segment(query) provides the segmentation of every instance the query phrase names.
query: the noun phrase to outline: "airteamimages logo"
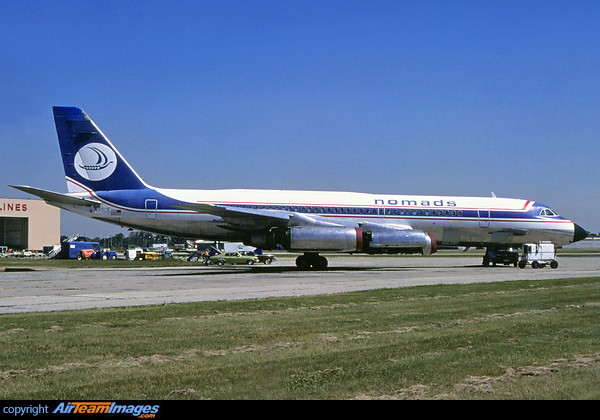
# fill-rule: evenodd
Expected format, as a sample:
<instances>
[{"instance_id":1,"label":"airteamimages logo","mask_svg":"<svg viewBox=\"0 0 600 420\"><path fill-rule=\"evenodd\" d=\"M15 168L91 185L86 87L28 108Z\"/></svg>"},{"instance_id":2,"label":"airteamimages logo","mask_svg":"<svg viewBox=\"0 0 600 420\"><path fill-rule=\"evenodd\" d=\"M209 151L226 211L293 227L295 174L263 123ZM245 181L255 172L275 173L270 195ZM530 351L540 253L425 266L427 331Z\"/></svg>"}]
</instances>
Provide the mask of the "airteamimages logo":
<instances>
[{"instance_id":1,"label":"airteamimages logo","mask_svg":"<svg viewBox=\"0 0 600 420\"><path fill-rule=\"evenodd\" d=\"M160 411L160 405L142 404L131 404L107 401L109 402L61 402L52 412L52 414L64 414L71 415L75 414L102 415L130 415L139 418L155 418Z\"/></svg>"},{"instance_id":2,"label":"airteamimages logo","mask_svg":"<svg viewBox=\"0 0 600 420\"><path fill-rule=\"evenodd\" d=\"M74 165L78 174L89 181L100 181L109 177L116 169L117 161L116 155L112 149L106 145L99 143L90 143L79 149L74 159Z\"/></svg>"}]
</instances>

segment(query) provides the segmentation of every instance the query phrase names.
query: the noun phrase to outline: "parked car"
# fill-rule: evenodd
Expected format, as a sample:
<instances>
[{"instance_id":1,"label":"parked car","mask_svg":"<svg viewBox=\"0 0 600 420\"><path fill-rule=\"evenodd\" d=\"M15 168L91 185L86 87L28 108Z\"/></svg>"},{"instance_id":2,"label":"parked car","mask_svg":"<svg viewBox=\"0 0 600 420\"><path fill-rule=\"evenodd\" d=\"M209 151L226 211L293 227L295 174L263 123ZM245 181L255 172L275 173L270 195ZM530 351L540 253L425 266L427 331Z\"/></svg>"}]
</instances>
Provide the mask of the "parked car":
<instances>
[{"instance_id":1,"label":"parked car","mask_svg":"<svg viewBox=\"0 0 600 420\"><path fill-rule=\"evenodd\" d=\"M212 256L209 260L212 264L224 265L225 264L243 264L252 265L258 262L258 257L249 255L244 255L240 252L229 252Z\"/></svg>"},{"instance_id":2,"label":"parked car","mask_svg":"<svg viewBox=\"0 0 600 420\"><path fill-rule=\"evenodd\" d=\"M274 261L276 261L276 256L272 254L256 254L255 252L251 251L241 251L242 256L243 255L252 256L256 256L258 259L258 261L268 265L272 263Z\"/></svg>"}]
</instances>

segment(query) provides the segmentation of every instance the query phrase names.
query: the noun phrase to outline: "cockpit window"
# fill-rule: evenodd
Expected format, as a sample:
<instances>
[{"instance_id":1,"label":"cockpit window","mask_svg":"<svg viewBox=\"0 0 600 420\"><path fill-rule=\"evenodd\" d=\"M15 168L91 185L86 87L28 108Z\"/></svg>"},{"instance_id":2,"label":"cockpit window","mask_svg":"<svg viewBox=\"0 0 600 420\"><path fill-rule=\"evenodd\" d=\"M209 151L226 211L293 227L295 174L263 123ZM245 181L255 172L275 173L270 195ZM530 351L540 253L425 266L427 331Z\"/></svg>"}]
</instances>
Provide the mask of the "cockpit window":
<instances>
[{"instance_id":1,"label":"cockpit window","mask_svg":"<svg viewBox=\"0 0 600 420\"><path fill-rule=\"evenodd\" d=\"M541 216L558 216L558 214L553 211L554 210L548 209L542 209L540 213Z\"/></svg>"}]
</instances>

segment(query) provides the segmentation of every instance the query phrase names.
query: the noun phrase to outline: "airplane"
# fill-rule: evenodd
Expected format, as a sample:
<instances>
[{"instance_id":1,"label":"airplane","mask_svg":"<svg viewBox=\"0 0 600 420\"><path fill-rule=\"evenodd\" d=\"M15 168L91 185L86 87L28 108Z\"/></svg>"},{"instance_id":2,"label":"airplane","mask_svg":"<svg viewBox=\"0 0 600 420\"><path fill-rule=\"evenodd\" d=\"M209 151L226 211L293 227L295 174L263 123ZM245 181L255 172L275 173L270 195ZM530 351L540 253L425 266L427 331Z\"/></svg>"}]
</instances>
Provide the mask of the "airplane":
<instances>
[{"instance_id":1,"label":"airplane","mask_svg":"<svg viewBox=\"0 0 600 420\"><path fill-rule=\"evenodd\" d=\"M85 216L124 227L183 238L239 242L265 250L280 249L303 254L296 259L296 266L302 269L326 269L328 260L319 254L323 252L381 254L418 253L429 255L436 252L438 246L485 247L489 250L516 247L526 243L549 241L558 246L581 241L588 233L580 226L561 216L545 205L529 200L492 197L429 196L313 191L234 189L203 190L158 188L148 185L136 172L85 112L80 108L54 106L53 111L68 189L66 194L25 186L10 186L43 199L49 204Z\"/></svg>"}]
</instances>

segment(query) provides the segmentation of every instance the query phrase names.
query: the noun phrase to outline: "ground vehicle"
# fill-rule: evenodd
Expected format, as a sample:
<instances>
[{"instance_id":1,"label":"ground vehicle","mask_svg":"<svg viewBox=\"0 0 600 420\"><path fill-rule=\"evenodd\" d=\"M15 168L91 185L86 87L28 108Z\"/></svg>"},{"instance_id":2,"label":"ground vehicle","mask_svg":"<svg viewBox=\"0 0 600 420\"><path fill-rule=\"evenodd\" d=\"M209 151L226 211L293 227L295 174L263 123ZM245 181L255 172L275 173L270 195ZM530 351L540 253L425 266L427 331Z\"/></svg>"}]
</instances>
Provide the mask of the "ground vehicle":
<instances>
[{"instance_id":1,"label":"ground vehicle","mask_svg":"<svg viewBox=\"0 0 600 420\"><path fill-rule=\"evenodd\" d=\"M112 260L116 260L117 258L117 253L106 249L101 249L103 250L96 250L93 256L92 257L93 259Z\"/></svg>"},{"instance_id":2,"label":"ground vehicle","mask_svg":"<svg viewBox=\"0 0 600 420\"><path fill-rule=\"evenodd\" d=\"M519 261L519 253L511 248L505 249L498 249L492 248L487 250L483 260L483 265L486 266L492 263L495 267L497 263L500 263L506 265L512 264L516 267Z\"/></svg>"},{"instance_id":3,"label":"ground vehicle","mask_svg":"<svg viewBox=\"0 0 600 420\"><path fill-rule=\"evenodd\" d=\"M85 250L89 250L93 251L87 256L81 258L90 258L93 252L100 249L99 242L77 241L72 241L70 242L63 242L61 247L60 258L67 259L75 259L73 258L82 259L77 257L81 256L80 255L80 251Z\"/></svg>"},{"instance_id":4,"label":"ground vehicle","mask_svg":"<svg viewBox=\"0 0 600 420\"><path fill-rule=\"evenodd\" d=\"M555 258L555 246L550 242L543 241L536 244L535 243L523 244L523 255L521 260L518 264L520 268L525 268L527 264L530 264L532 268L544 267L545 265L550 264L550 267L554 269L558 267L558 263Z\"/></svg>"},{"instance_id":5,"label":"ground vehicle","mask_svg":"<svg viewBox=\"0 0 600 420\"><path fill-rule=\"evenodd\" d=\"M272 263L274 261L276 261L276 256L272 254L258 254L252 251L243 251L239 252L243 255L250 256L256 256L258 259L258 261L268 265Z\"/></svg>"},{"instance_id":6,"label":"ground vehicle","mask_svg":"<svg viewBox=\"0 0 600 420\"><path fill-rule=\"evenodd\" d=\"M78 254L76 258L77 260L88 259L96 259L109 260L107 259L116 260L118 255L114 251L94 249L81 249Z\"/></svg>"},{"instance_id":7,"label":"ground vehicle","mask_svg":"<svg viewBox=\"0 0 600 420\"><path fill-rule=\"evenodd\" d=\"M157 252L151 251L138 251L136 255L136 259L141 260L155 260L159 259L159 256Z\"/></svg>"},{"instance_id":8,"label":"ground vehicle","mask_svg":"<svg viewBox=\"0 0 600 420\"><path fill-rule=\"evenodd\" d=\"M84 249L80 250L76 258L77 260L90 259L95 254L95 250L93 249Z\"/></svg>"},{"instance_id":9,"label":"ground vehicle","mask_svg":"<svg viewBox=\"0 0 600 420\"><path fill-rule=\"evenodd\" d=\"M244 255L240 252L227 252L229 253L224 253L213 256L209 258L210 263L221 265L228 264L243 264L252 265L258 262L259 260L257 256Z\"/></svg>"}]
</instances>

